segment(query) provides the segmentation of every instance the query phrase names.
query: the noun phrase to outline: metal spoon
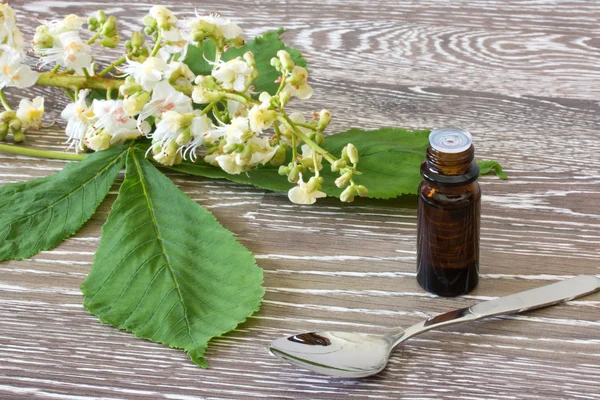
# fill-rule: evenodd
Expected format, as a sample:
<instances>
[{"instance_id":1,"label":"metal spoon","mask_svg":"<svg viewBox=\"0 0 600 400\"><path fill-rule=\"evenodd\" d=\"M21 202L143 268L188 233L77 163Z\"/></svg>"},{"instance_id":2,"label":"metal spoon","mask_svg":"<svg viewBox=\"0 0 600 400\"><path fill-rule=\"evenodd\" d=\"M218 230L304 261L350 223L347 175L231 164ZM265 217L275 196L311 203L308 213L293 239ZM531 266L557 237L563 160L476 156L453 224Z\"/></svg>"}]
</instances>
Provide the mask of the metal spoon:
<instances>
[{"instance_id":1,"label":"metal spoon","mask_svg":"<svg viewBox=\"0 0 600 400\"><path fill-rule=\"evenodd\" d=\"M582 275L553 284L503 297L439 315L414 325L400 332L383 336L367 334L329 331L305 333L278 339L272 342L269 349L272 354L296 366L327 375L342 377L359 378L376 374L384 369L391 353L396 347L410 338L435 328L505 314L516 313L548 306L596 292L600 287L600 278Z\"/></svg>"}]
</instances>

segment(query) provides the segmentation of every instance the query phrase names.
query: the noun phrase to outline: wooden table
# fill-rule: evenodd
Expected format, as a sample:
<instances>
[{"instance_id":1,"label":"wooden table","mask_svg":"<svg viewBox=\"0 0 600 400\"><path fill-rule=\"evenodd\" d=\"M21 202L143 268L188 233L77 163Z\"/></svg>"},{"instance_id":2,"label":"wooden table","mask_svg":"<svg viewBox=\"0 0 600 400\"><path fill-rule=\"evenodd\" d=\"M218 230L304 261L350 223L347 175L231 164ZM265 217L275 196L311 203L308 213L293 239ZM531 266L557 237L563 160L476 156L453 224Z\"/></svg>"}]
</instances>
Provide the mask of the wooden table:
<instances>
[{"instance_id":1,"label":"wooden table","mask_svg":"<svg viewBox=\"0 0 600 400\"><path fill-rule=\"evenodd\" d=\"M388 368L376 377L360 380L334 379L300 371L270 356L265 348L272 339L295 332L322 329L351 330L382 333L458 307L546 284L579 274L600 274L600 136L599 129L600 63L600 4L588 1L515 1L489 0L466 3L425 0L417 2L303 0L275 2L209 1L203 3L178 1L171 7L180 15L193 13L194 6L231 16L243 26L248 37L285 25L285 42L302 50L309 63L316 95L300 108L307 111L326 106L334 115L331 132L360 127L400 126L411 128L462 126L473 132L478 157L499 159L511 177L509 181L482 177L481 283L473 293L455 300L427 295L415 282L415 198L342 204L332 199L301 207L290 204L285 195L238 184L169 174L186 193L207 208L253 252L265 273L266 296L261 311L236 331L213 342L207 354L211 370L198 369L184 354L102 325L83 308L79 287L88 271L99 240L100 228L117 193L113 191L92 220L78 233L58 247L26 260L0 263L0 398L219 399L227 398L328 399L366 398L381 399L600 399L600 293L549 309L452 327L413 339L394 355ZM14 0L25 36L32 37L36 17L53 19L73 12L85 15L99 8L118 16L124 31L129 32L149 7L129 2ZM25 180L59 171L66 162L0 154L0 183ZM63 125L28 136L28 147L62 149ZM46 106L56 118L65 104L62 94L53 90ZM43 92L38 88L25 92L10 90L9 100Z\"/></svg>"}]
</instances>

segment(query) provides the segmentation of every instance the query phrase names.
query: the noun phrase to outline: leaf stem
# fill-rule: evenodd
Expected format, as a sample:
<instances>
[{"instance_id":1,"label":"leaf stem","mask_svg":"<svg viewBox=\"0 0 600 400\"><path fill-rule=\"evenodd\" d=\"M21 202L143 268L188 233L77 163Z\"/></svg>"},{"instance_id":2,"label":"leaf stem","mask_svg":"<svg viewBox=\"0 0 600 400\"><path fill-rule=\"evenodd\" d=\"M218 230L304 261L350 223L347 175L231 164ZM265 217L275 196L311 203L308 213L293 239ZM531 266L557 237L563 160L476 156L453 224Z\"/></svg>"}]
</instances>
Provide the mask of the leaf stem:
<instances>
[{"instance_id":1,"label":"leaf stem","mask_svg":"<svg viewBox=\"0 0 600 400\"><path fill-rule=\"evenodd\" d=\"M54 73L58 72L61 66L57 64L56 66L52 68L51 72Z\"/></svg>"},{"instance_id":2,"label":"leaf stem","mask_svg":"<svg viewBox=\"0 0 600 400\"><path fill-rule=\"evenodd\" d=\"M75 97L71 91L67 88L63 88L64 91L71 101L74 102L76 101Z\"/></svg>"},{"instance_id":3,"label":"leaf stem","mask_svg":"<svg viewBox=\"0 0 600 400\"><path fill-rule=\"evenodd\" d=\"M0 144L0 151L2 152L22 155L29 156L46 158L55 159L78 161L85 159L86 155L82 154L78 154L62 152L51 151L34 149L25 147L12 145Z\"/></svg>"},{"instance_id":4,"label":"leaf stem","mask_svg":"<svg viewBox=\"0 0 600 400\"><path fill-rule=\"evenodd\" d=\"M6 111L13 111L12 109L8 103L4 93L2 89L0 89L0 101L2 105Z\"/></svg>"}]
</instances>

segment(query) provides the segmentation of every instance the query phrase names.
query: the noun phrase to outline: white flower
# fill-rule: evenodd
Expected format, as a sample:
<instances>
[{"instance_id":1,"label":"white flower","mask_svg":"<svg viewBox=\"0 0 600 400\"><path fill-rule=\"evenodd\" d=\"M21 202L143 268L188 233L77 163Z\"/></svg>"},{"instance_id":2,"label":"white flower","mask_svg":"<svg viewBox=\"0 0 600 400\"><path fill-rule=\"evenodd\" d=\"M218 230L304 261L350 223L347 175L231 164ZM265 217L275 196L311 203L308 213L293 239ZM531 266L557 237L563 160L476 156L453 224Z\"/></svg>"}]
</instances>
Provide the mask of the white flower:
<instances>
[{"instance_id":1,"label":"white flower","mask_svg":"<svg viewBox=\"0 0 600 400\"><path fill-rule=\"evenodd\" d=\"M285 86L282 92L289 93L290 96L294 97L298 97L300 99L307 99L311 97L313 93L312 87L307 84L308 73L306 69L302 67L298 66L294 66L294 67L289 78L288 77L288 82Z\"/></svg>"},{"instance_id":2,"label":"white flower","mask_svg":"<svg viewBox=\"0 0 600 400\"><path fill-rule=\"evenodd\" d=\"M54 36L57 36L66 32L70 32L79 30L87 20L74 14L70 14L60 21L55 20L49 22L45 24L49 29L49 33Z\"/></svg>"},{"instance_id":3,"label":"white flower","mask_svg":"<svg viewBox=\"0 0 600 400\"><path fill-rule=\"evenodd\" d=\"M163 6L157 5L150 8L149 15L157 21L157 24L160 29L167 29L172 26L176 24L178 20L170 10Z\"/></svg>"},{"instance_id":4,"label":"white flower","mask_svg":"<svg viewBox=\"0 0 600 400\"><path fill-rule=\"evenodd\" d=\"M165 143L176 140L181 132L190 121L184 117L181 113L174 111L166 111L162 116L160 120L156 125L156 129L152 135L150 135L155 143Z\"/></svg>"},{"instance_id":5,"label":"white flower","mask_svg":"<svg viewBox=\"0 0 600 400\"><path fill-rule=\"evenodd\" d=\"M82 150L81 141L86 131L92 126L95 121L95 116L91 107L88 106L86 102L86 98L90 91L88 90L80 90L77 101L73 103L68 104L62 112L61 117L68 121L66 129L66 133L68 137L67 143L70 144L69 147L75 146L77 151Z\"/></svg>"},{"instance_id":6,"label":"white flower","mask_svg":"<svg viewBox=\"0 0 600 400\"><path fill-rule=\"evenodd\" d=\"M144 120L151 116L157 117L168 111L175 111L181 113L189 113L193 111L191 99L184 94L178 91L167 81L162 81L156 85L153 91L151 100L143 107L139 117L140 120Z\"/></svg>"},{"instance_id":7,"label":"white flower","mask_svg":"<svg viewBox=\"0 0 600 400\"><path fill-rule=\"evenodd\" d=\"M194 162L196 159L196 149L203 144L208 141L210 141L210 133L214 128L211 120L205 115L201 115L193 118L190 127L191 135L193 139L188 145L186 149L183 154L184 158L190 157Z\"/></svg>"},{"instance_id":8,"label":"white flower","mask_svg":"<svg viewBox=\"0 0 600 400\"><path fill-rule=\"evenodd\" d=\"M264 137L252 137L247 144L252 147L252 156L249 163L252 167L260 164L264 165L272 159L279 146L272 147L270 144L268 139Z\"/></svg>"},{"instance_id":9,"label":"white flower","mask_svg":"<svg viewBox=\"0 0 600 400\"><path fill-rule=\"evenodd\" d=\"M22 54L18 51L5 45L0 45L0 50L2 53L0 56L0 89L9 86L20 88L30 87L34 85L38 79L39 73L32 71L30 67L22 63Z\"/></svg>"},{"instance_id":10,"label":"white flower","mask_svg":"<svg viewBox=\"0 0 600 400\"><path fill-rule=\"evenodd\" d=\"M227 110L231 117L247 117L248 113L247 107L242 103L234 100L228 99L227 102Z\"/></svg>"},{"instance_id":11,"label":"white flower","mask_svg":"<svg viewBox=\"0 0 600 400\"><path fill-rule=\"evenodd\" d=\"M195 30L202 29L203 23L214 25L218 29L225 39L233 39L241 36L243 32L241 28L237 24L233 23L230 19L225 18L221 18L219 14L212 13L207 16L203 16L196 14L197 18L190 23L190 29Z\"/></svg>"},{"instance_id":12,"label":"white flower","mask_svg":"<svg viewBox=\"0 0 600 400\"><path fill-rule=\"evenodd\" d=\"M217 162L218 166L226 172L230 174L239 174L244 171L243 165L238 164L239 159L234 152L230 154L221 155L215 156L215 161ZM238 160L235 159L238 158Z\"/></svg>"},{"instance_id":13,"label":"white flower","mask_svg":"<svg viewBox=\"0 0 600 400\"><path fill-rule=\"evenodd\" d=\"M212 71L212 76L222 84L223 88L240 92L245 92L252 80L255 74L255 69L249 65L243 60L240 58L236 58L225 62L219 62Z\"/></svg>"},{"instance_id":14,"label":"white flower","mask_svg":"<svg viewBox=\"0 0 600 400\"><path fill-rule=\"evenodd\" d=\"M281 139L284 144L291 145L291 135L293 132L292 128L286 124L282 124L281 127L281 131L282 135ZM306 120L302 113L298 112L293 113L288 116L293 122L305 124ZM306 134L310 133L310 129L301 126L297 126L297 129Z\"/></svg>"},{"instance_id":15,"label":"white flower","mask_svg":"<svg viewBox=\"0 0 600 400\"><path fill-rule=\"evenodd\" d=\"M259 98L262 104L253 106L250 110L248 115L249 119L250 125L251 130L255 132L261 132L261 131L269 128L277 117L276 111L269 109L271 105L270 102L271 96L266 92L262 92Z\"/></svg>"},{"instance_id":16,"label":"white flower","mask_svg":"<svg viewBox=\"0 0 600 400\"><path fill-rule=\"evenodd\" d=\"M179 59L182 59L186 56L189 44L189 42L178 28L172 25L168 30L163 30L162 36L163 42L163 46L159 49L158 57L165 61L167 61L171 58L173 54L179 54Z\"/></svg>"},{"instance_id":17,"label":"white flower","mask_svg":"<svg viewBox=\"0 0 600 400\"><path fill-rule=\"evenodd\" d=\"M91 66L93 59L90 53L90 46L82 40L77 31L67 31L58 35L58 40L54 40L54 46L46 49L39 49L38 51L42 56L42 65L50 64L54 62L59 65L72 69L79 69L88 68Z\"/></svg>"},{"instance_id":18,"label":"white flower","mask_svg":"<svg viewBox=\"0 0 600 400\"><path fill-rule=\"evenodd\" d=\"M289 190L288 197L290 201L296 204L314 204L318 198L322 198L327 197L325 193L318 190L311 191L307 183L303 182L302 174L300 174L298 185Z\"/></svg>"},{"instance_id":19,"label":"white flower","mask_svg":"<svg viewBox=\"0 0 600 400\"><path fill-rule=\"evenodd\" d=\"M24 44L23 36L16 25L16 13L10 6L0 3L0 44L5 44L19 51L23 50Z\"/></svg>"},{"instance_id":20,"label":"white flower","mask_svg":"<svg viewBox=\"0 0 600 400\"><path fill-rule=\"evenodd\" d=\"M305 144L301 146L302 155L302 159L303 158L311 160L310 165L309 167L310 171L314 172L313 151L308 145ZM322 170L322 158L323 158L322 154L317 153L316 157L317 161L317 166L318 170Z\"/></svg>"},{"instance_id":21,"label":"white flower","mask_svg":"<svg viewBox=\"0 0 600 400\"><path fill-rule=\"evenodd\" d=\"M130 75L145 91L152 91L158 83L163 79L168 68L167 64L159 58L155 57L149 57L142 63L131 60L127 60L128 65L124 68L120 70L126 75Z\"/></svg>"},{"instance_id":22,"label":"white flower","mask_svg":"<svg viewBox=\"0 0 600 400\"><path fill-rule=\"evenodd\" d=\"M42 125L42 118L44 111L44 98L39 96L33 99L32 101L28 99L22 99L16 112L17 117L20 119L23 125L23 129L26 130L32 129L35 130L39 129Z\"/></svg>"},{"instance_id":23,"label":"white flower","mask_svg":"<svg viewBox=\"0 0 600 400\"><path fill-rule=\"evenodd\" d=\"M140 136L137 126L136 120L132 117L126 114L124 109L122 100L93 100L92 107L94 114L97 119L93 126L88 129L85 136L86 145L91 148L97 150L90 146L94 142L90 139L99 134L107 134L111 135L110 144L120 144L126 141Z\"/></svg>"},{"instance_id":24,"label":"white flower","mask_svg":"<svg viewBox=\"0 0 600 400\"><path fill-rule=\"evenodd\" d=\"M240 144L244 143L246 139L252 135L252 133L249 128L249 122L248 118L241 117L237 117L232 119L231 124L224 127L228 144L232 143L235 144Z\"/></svg>"},{"instance_id":25,"label":"white flower","mask_svg":"<svg viewBox=\"0 0 600 400\"><path fill-rule=\"evenodd\" d=\"M168 64L168 68L166 72L168 79L172 84L180 86L190 86L194 81L196 77L189 67L185 63L181 62L177 62L173 61Z\"/></svg>"}]
</instances>

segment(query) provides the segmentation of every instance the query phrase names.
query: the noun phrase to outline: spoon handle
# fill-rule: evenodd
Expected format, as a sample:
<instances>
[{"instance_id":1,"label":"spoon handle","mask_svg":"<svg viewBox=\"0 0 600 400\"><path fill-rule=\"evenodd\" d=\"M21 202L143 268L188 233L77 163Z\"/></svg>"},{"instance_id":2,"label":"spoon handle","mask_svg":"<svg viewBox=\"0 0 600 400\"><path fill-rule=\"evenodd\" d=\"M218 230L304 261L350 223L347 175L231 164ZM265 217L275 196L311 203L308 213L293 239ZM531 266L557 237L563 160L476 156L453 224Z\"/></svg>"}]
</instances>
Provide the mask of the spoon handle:
<instances>
[{"instance_id":1,"label":"spoon handle","mask_svg":"<svg viewBox=\"0 0 600 400\"><path fill-rule=\"evenodd\" d=\"M394 341L395 346L411 337L432 329L504 314L517 313L553 305L564 301L590 294L600 289L600 280L594 276L581 275L560 282L525 291L488 301L476 304L470 307L444 313L412 326L396 337Z\"/></svg>"}]
</instances>

